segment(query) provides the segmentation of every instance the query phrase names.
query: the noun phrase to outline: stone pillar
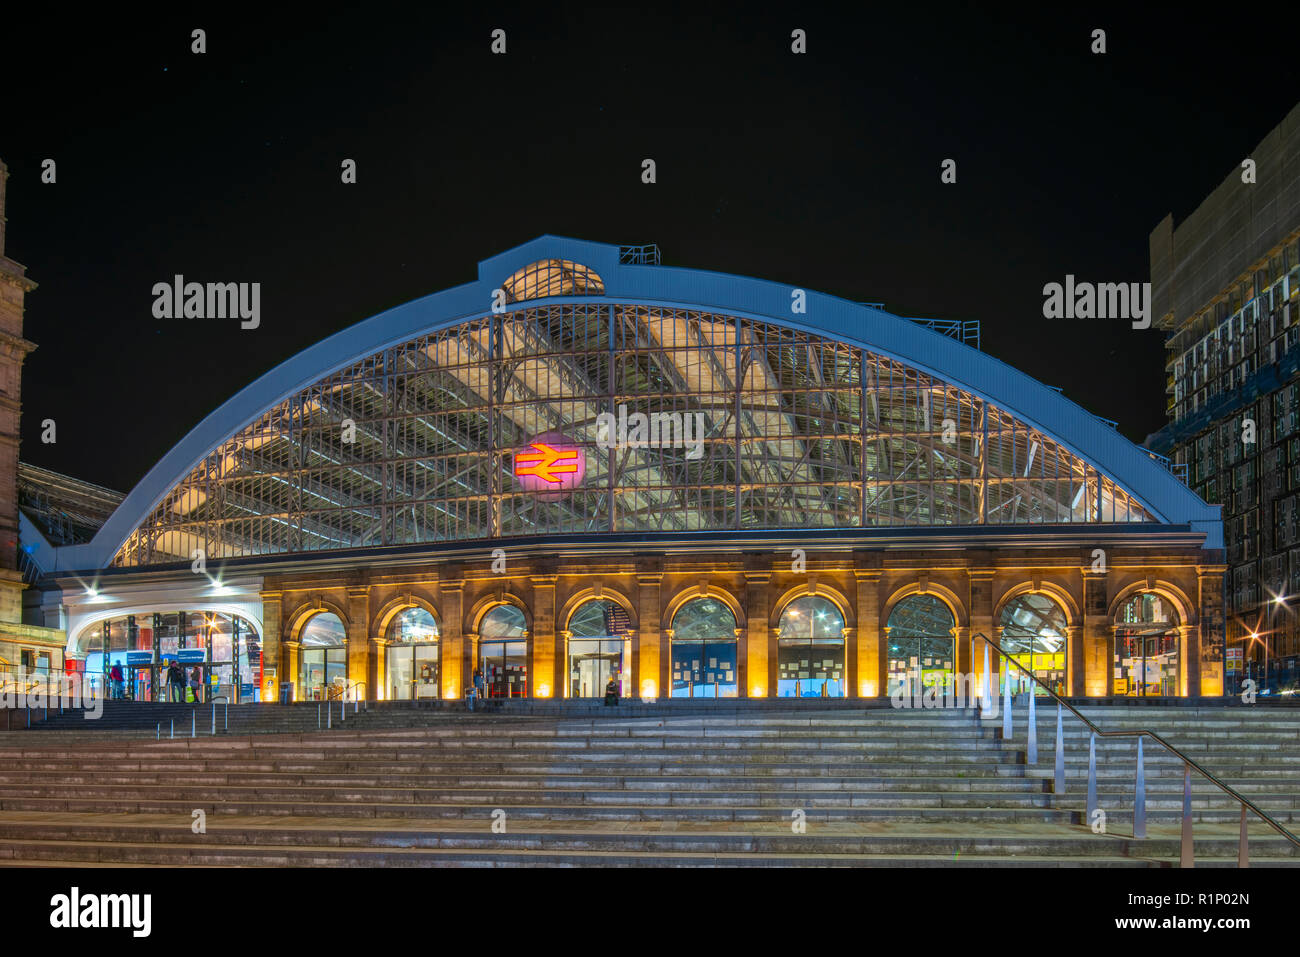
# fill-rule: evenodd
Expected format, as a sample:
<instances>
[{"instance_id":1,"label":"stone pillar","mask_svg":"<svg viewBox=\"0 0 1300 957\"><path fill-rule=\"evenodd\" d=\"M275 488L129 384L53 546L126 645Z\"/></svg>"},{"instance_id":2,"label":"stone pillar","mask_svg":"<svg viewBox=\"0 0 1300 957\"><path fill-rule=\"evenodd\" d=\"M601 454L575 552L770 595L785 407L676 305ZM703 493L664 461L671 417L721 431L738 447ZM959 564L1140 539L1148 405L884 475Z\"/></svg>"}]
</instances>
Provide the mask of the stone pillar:
<instances>
[{"instance_id":1,"label":"stone pillar","mask_svg":"<svg viewBox=\"0 0 1300 957\"><path fill-rule=\"evenodd\" d=\"M857 693L856 673L857 667L856 628L852 626L846 626L841 630L844 643L844 670L842 674L842 686L846 697L860 697Z\"/></svg>"},{"instance_id":2,"label":"stone pillar","mask_svg":"<svg viewBox=\"0 0 1300 957\"><path fill-rule=\"evenodd\" d=\"M982 687L985 656L985 648L988 647L989 673L989 685L991 692L996 692L1000 682L1001 663L999 653L978 636L986 636L997 640L994 630L992 589L994 571L990 568L972 568L969 572L971 596L969 629L971 637L969 642L972 659L970 665L971 673L977 676L977 689Z\"/></svg>"},{"instance_id":3,"label":"stone pillar","mask_svg":"<svg viewBox=\"0 0 1300 957\"><path fill-rule=\"evenodd\" d=\"M263 633L260 637L262 644L263 675L261 691L263 703L279 701L279 683L284 680L293 681L297 679L285 670L285 664L281 659L282 633L282 604L283 592L279 590L265 590L260 593L262 600L262 623ZM267 664L275 669L274 683L268 685L269 674Z\"/></svg>"},{"instance_id":4,"label":"stone pillar","mask_svg":"<svg viewBox=\"0 0 1300 957\"><path fill-rule=\"evenodd\" d=\"M300 641L285 639L281 643L283 649L282 672L279 679L280 685L287 681L294 687L293 697L294 702L302 700L302 688L299 681L300 661Z\"/></svg>"},{"instance_id":5,"label":"stone pillar","mask_svg":"<svg viewBox=\"0 0 1300 957\"><path fill-rule=\"evenodd\" d=\"M757 697L773 697L776 693L775 671L777 659L768 636L770 608L768 591L772 576L770 571L745 571L745 603L746 627L739 639L738 664L741 670L738 682L742 696Z\"/></svg>"},{"instance_id":6,"label":"stone pillar","mask_svg":"<svg viewBox=\"0 0 1300 957\"><path fill-rule=\"evenodd\" d=\"M373 697L373 686L368 683L370 641L369 628L369 587L365 585L352 585L347 588L348 612L349 621L347 639L347 681L349 689L353 682L361 682L357 690L363 698Z\"/></svg>"},{"instance_id":7,"label":"stone pillar","mask_svg":"<svg viewBox=\"0 0 1300 957\"><path fill-rule=\"evenodd\" d=\"M1197 568L1198 586L1198 612L1199 620L1194 633L1193 649L1190 653L1194 655L1196 671L1188 667L1188 693L1192 695L1221 696L1225 690L1224 656L1225 622L1223 590L1225 567L1221 566L1203 566Z\"/></svg>"},{"instance_id":8,"label":"stone pillar","mask_svg":"<svg viewBox=\"0 0 1300 957\"><path fill-rule=\"evenodd\" d=\"M884 696L887 692L887 661L888 649L887 638L882 641L881 602L880 592L882 572L879 568L855 567L856 604L855 613L857 624L856 661L853 667L856 680L850 692L853 697L871 697Z\"/></svg>"},{"instance_id":9,"label":"stone pillar","mask_svg":"<svg viewBox=\"0 0 1300 957\"><path fill-rule=\"evenodd\" d=\"M1067 626L1066 673L1065 696L1081 696L1084 685L1085 668L1084 663L1084 627L1080 624Z\"/></svg>"},{"instance_id":10,"label":"stone pillar","mask_svg":"<svg viewBox=\"0 0 1300 957\"><path fill-rule=\"evenodd\" d=\"M971 628L958 625L952 629L954 641L954 695L960 697L964 707L974 707L973 699L979 689L974 679L964 680L964 676L975 674L970 665L971 643ZM982 658L979 667L982 668Z\"/></svg>"},{"instance_id":11,"label":"stone pillar","mask_svg":"<svg viewBox=\"0 0 1300 957\"><path fill-rule=\"evenodd\" d=\"M529 661L529 696L538 698L557 697L560 692L556 685L557 665L557 657L555 626L555 592L558 575L542 575L529 577L533 587L532 613L533 619L531 650Z\"/></svg>"},{"instance_id":12,"label":"stone pillar","mask_svg":"<svg viewBox=\"0 0 1300 957\"><path fill-rule=\"evenodd\" d=\"M572 637L572 632L566 629L558 632L556 642L557 660L556 677L557 683L554 696L568 698L572 696L572 679L569 666L570 656L569 642ZM634 679L630 674L627 679L629 683L626 689L629 693L631 689L630 682Z\"/></svg>"},{"instance_id":13,"label":"stone pillar","mask_svg":"<svg viewBox=\"0 0 1300 957\"><path fill-rule=\"evenodd\" d=\"M664 681L668 666L668 655L666 647L661 653L660 623L661 617L661 590L662 572L657 570L637 573L637 605L638 629L633 641L633 694L638 697L647 696L669 697L672 685L665 686Z\"/></svg>"},{"instance_id":14,"label":"stone pillar","mask_svg":"<svg viewBox=\"0 0 1300 957\"><path fill-rule=\"evenodd\" d=\"M372 690L374 700L393 700L392 688L387 682L387 671L386 650L391 641L384 638L371 638L372 651L367 679Z\"/></svg>"},{"instance_id":15,"label":"stone pillar","mask_svg":"<svg viewBox=\"0 0 1300 957\"><path fill-rule=\"evenodd\" d=\"M1178 627L1179 639L1179 671L1178 692L1179 696L1186 697L1190 693L1190 689L1199 687L1199 671L1198 664L1199 639L1197 626L1184 624ZM1192 678L1195 671L1196 679Z\"/></svg>"},{"instance_id":16,"label":"stone pillar","mask_svg":"<svg viewBox=\"0 0 1300 957\"><path fill-rule=\"evenodd\" d=\"M470 675L463 674L464 641L462 636L464 580L457 578L449 580L439 580L439 607L444 617L441 623L440 647L441 683L440 695L445 698L458 699L462 697Z\"/></svg>"},{"instance_id":17,"label":"stone pillar","mask_svg":"<svg viewBox=\"0 0 1300 957\"><path fill-rule=\"evenodd\" d=\"M1077 657L1079 680L1070 691L1077 696L1099 697L1113 695L1113 661L1114 636L1109 617L1109 583L1107 574L1084 569L1083 574L1084 596L1084 615L1082 645Z\"/></svg>"}]
</instances>

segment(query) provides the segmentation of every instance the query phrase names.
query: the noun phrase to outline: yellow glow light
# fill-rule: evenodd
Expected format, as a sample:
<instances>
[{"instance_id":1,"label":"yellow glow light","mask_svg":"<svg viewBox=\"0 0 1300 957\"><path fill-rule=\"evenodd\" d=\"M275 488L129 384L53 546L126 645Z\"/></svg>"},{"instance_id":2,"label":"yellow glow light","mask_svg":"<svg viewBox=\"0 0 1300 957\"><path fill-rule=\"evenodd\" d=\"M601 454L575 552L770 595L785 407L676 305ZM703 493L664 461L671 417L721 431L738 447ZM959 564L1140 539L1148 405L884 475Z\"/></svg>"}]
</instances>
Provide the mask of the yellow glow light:
<instances>
[{"instance_id":1,"label":"yellow glow light","mask_svg":"<svg viewBox=\"0 0 1300 957\"><path fill-rule=\"evenodd\" d=\"M751 691L750 696L756 698L760 698L765 696L765 687L757 685L750 689Z\"/></svg>"},{"instance_id":2,"label":"yellow glow light","mask_svg":"<svg viewBox=\"0 0 1300 957\"><path fill-rule=\"evenodd\" d=\"M550 685L542 684L537 687L537 697L542 698L549 698L551 695Z\"/></svg>"}]
</instances>

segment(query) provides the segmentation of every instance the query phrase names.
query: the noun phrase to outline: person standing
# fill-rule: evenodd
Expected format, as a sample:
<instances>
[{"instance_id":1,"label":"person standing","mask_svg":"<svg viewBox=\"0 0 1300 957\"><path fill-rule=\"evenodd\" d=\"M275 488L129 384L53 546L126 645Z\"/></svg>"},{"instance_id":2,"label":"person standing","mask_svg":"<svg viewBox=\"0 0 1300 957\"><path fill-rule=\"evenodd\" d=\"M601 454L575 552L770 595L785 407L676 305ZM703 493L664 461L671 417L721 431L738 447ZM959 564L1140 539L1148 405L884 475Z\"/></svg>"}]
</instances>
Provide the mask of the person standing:
<instances>
[{"instance_id":1,"label":"person standing","mask_svg":"<svg viewBox=\"0 0 1300 957\"><path fill-rule=\"evenodd\" d=\"M201 673L200 668L196 666L190 673L189 686L192 693L195 704L201 704Z\"/></svg>"},{"instance_id":2,"label":"person standing","mask_svg":"<svg viewBox=\"0 0 1300 957\"><path fill-rule=\"evenodd\" d=\"M473 683L477 698L483 698L485 690L485 680L481 668L476 668L473 674Z\"/></svg>"},{"instance_id":3,"label":"person standing","mask_svg":"<svg viewBox=\"0 0 1300 957\"><path fill-rule=\"evenodd\" d=\"M184 675L178 660L174 659L170 663L168 669L168 679L169 699L173 702L184 702Z\"/></svg>"},{"instance_id":4,"label":"person standing","mask_svg":"<svg viewBox=\"0 0 1300 957\"><path fill-rule=\"evenodd\" d=\"M617 678L611 674L605 689L604 705L609 706L617 706L619 703L619 686Z\"/></svg>"}]
</instances>

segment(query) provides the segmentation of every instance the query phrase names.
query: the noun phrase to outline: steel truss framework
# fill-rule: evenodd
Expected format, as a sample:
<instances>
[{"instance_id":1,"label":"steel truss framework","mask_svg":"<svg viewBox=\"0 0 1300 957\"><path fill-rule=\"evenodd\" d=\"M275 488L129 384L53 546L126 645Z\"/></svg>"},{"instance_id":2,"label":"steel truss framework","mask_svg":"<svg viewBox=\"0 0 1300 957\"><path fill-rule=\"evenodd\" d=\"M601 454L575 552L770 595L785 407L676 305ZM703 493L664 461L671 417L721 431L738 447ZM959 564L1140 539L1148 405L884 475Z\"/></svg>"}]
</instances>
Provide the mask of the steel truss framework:
<instances>
[{"instance_id":1,"label":"steel truss framework","mask_svg":"<svg viewBox=\"0 0 1300 957\"><path fill-rule=\"evenodd\" d=\"M279 403L206 456L125 541L113 564L139 566L190 561L198 548L210 559L559 533L987 525L1153 521L1125 490L1016 416L948 383L862 348L771 323L687 309L596 303L528 306L474 320L379 351ZM703 417L703 448L600 448L596 416L622 406L631 414L693 413ZM582 485L561 494L524 490L512 476L513 455L545 432L559 432L586 451ZM563 282L574 281L566 262Z\"/></svg>"}]
</instances>

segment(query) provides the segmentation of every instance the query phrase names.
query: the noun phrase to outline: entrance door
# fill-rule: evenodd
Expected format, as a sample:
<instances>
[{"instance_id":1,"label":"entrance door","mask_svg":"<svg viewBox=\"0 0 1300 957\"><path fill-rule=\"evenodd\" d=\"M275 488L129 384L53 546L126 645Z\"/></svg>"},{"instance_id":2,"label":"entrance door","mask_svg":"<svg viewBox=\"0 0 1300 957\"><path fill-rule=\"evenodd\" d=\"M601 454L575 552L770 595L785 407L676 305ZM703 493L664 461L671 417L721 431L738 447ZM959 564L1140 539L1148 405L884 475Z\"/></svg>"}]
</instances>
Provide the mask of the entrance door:
<instances>
[{"instance_id":1,"label":"entrance door","mask_svg":"<svg viewBox=\"0 0 1300 957\"><path fill-rule=\"evenodd\" d=\"M570 639L569 646L571 687L569 693L572 698L590 698L603 697L608 682L612 676L620 682L620 695L622 694L621 681L623 670L623 643L621 639L612 638L608 640Z\"/></svg>"},{"instance_id":2,"label":"entrance door","mask_svg":"<svg viewBox=\"0 0 1300 957\"><path fill-rule=\"evenodd\" d=\"M674 642L672 646L671 679L672 683L672 697L736 697L738 685L737 668L737 646L735 642Z\"/></svg>"},{"instance_id":3,"label":"entrance door","mask_svg":"<svg viewBox=\"0 0 1300 957\"><path fill-rule=\"evenodd\" d=\"M388 685L392 700L434 699L439 697L439 665L438 644L393 645L387 651Z\"/></svg>"},{"instance_id":4,"label":"entrance door","mask_svg":"<svg viewBox=\"0 0 1300 957\"><path fill-rule=\"evenodd\" d=\"M1114 669L1115 694L1129 696L1174 696L1178 694L1179 663L1178 646L1178 632L1174 630L1163 634L1136 634L1117 631L1115 639Z\"/></svg>"},{"instance_id":5,"label":"entrance door","mask_svg":"<svg viewBox=\"0 0 1300 957\"><path fill-rule=\"evenodd\" d=\"M483 641L481 645L481 665L485 682L485 695L490 698L523 697L528 695L527 680L526 643L522 641Z\"/></svg>"}]
</instances>

